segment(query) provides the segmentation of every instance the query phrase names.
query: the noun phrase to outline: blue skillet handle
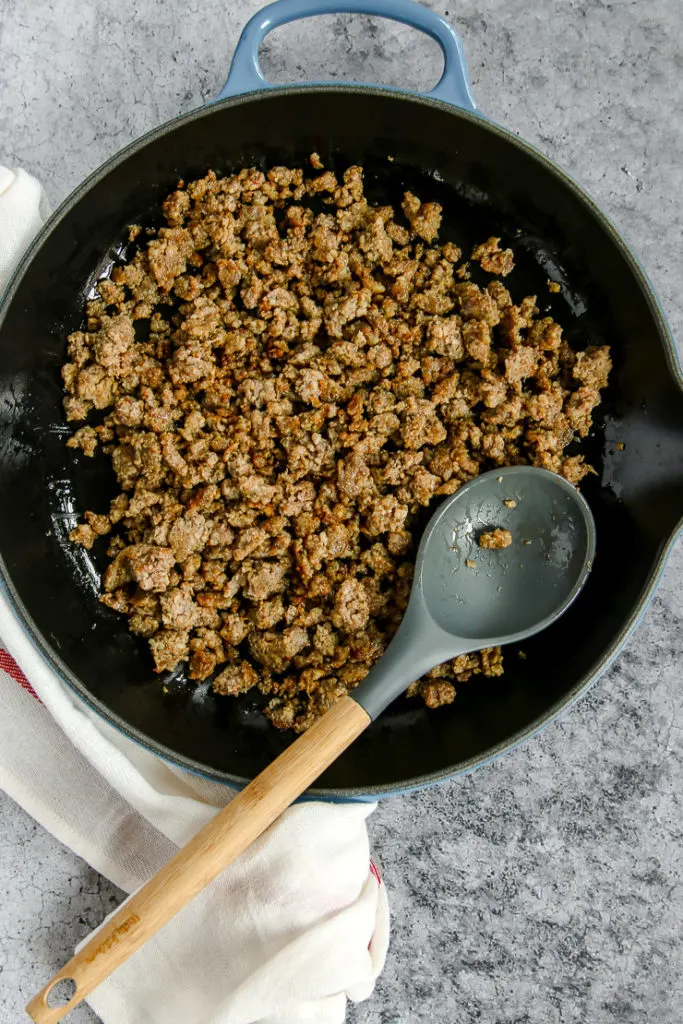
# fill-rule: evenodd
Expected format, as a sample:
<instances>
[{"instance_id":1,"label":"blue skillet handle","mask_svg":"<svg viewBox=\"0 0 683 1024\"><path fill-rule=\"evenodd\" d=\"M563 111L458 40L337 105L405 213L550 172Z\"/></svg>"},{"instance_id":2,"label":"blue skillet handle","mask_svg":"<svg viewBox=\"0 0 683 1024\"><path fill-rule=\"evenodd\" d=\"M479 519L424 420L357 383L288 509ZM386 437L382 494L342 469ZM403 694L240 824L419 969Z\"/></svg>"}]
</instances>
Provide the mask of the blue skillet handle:
<instances>
[{"instance_id":1,"label":"blue skillet handle","mask_svg":"<svg viewBox=\"0 0 683 1024\"><path fill-rule=\"evenodd\" d=\"M226 83L216 99L220 100L257 90L278 88L265 79L261 70L258 57L259 47L267 34L279 26L303 18L325 14L352 13L377 16L401 22L425 33L439 43L444 57L444 69L441 79L428 95L470 111L476 111L461 41L454 29L445 19L413 0L277 0L255 14L246 25L237 44Z\"/></svg>"}]
</instances>

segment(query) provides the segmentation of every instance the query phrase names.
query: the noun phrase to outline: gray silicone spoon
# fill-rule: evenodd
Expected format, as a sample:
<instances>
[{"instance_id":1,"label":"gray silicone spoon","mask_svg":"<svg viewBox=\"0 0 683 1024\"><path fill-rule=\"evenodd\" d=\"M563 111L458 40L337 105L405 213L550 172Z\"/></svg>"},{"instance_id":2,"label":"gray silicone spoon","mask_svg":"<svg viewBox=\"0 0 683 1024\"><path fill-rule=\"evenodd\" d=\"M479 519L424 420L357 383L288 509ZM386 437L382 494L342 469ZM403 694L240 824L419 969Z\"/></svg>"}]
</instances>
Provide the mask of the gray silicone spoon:
<instances>
[{"instance_id":1,"label":"gray silicone spoon","mask_svg":"<svg viewBox=\"0 0 683 1024\"><path fill-rule=\"evenodd\" d=\"M402 622L386 652L351 696L374 718L415 680L440 663L472 651L519 641L544 629L561 616L582 589L592 566L595 548L595 524L588 504L572 484L550 471L524 466L515 466L485 473L466 484L436 510L429 522L419 545L410 600ZM481 549L478 544L480 534L498 527L511 531L513 544L503 549Z\"/></svg>"},{"instance_id":2,"label":"gray silicone spoon","mask_svg":"<svg viewBox=\"0 0 683 1024\"><path fill-rule=\"evenodd\" d=\"M589 508L577 490L561 477L540 469L513 467L487 473L466 484L435 511L420 542L410 600L401 626L382 658L352 695L343 697L244 789L113 915L28 1005L29 1015L40 1024L55 1024L194 897L272 823L410 683L441 662L470 651L521 640L548 626L565 611L582 588L592 565L596 532ZM513 541L506 549L484 550L478 546L478 534L499 527L511 531ZM75 988L65 1004L52 1006L48 996L57 983L68 979Z\"/></svg>"}]
</instances>

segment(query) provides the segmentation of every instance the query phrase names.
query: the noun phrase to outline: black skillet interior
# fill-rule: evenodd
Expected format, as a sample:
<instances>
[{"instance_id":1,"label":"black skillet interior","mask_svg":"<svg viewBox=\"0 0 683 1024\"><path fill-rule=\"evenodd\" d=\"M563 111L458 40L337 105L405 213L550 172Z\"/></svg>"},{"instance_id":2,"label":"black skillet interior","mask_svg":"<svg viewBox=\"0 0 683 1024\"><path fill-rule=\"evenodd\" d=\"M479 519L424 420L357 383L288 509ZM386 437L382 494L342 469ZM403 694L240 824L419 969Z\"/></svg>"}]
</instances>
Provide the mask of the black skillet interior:
<instances>
[{"instance_id":1,"label":"black skillet interior","mask_svg":"<svg viewBox=\"0 0 683 1024\"><path fill-rule=\"evenodd\" d=\"M368 194L374 201L398 204L405 187L445 205L443 235L466 248L494 233L516 248L517 267L507 282L516 298L531 294L564 325L566 336L577 346L610 343L616 371L587 452L600 473L583 487L597 520L598 557L586 590L559 623L524 646L525 660L508 650L504 678L465 683L453 705L435 712L403 697L322 777L320 790L361 793L404 788L431 775L446 775L479 762L553 716L598 671L632 620L659 556L683 510L683 400L663 338L665 330L635 268L598 213L552 167L511 136L476 118L449 111L441 105L377 90L340 89L283 91L219 106L178 121L122 154L108 171L81 191L49 234L18 285L0 326L1 421L0 426L0 547L10 588L29 617L35 638L80 693L115 722L160 753L226 781L253 776L291 740L268 725L252 698L220 698L180 677L165 681L154 675L145 644L127 633L123 619L97 603L100 551L91 559L65 539L79 511L106 508L115 483L106 461L77 457L66 447L59 374L67 334L81 325L84 299L98 277L124 254L128 224L159 222L159 202L179 179L255 165L302 164L313 149L337 170L355 161L364 164ZM562 293L553 296L546 287L549 276L562 283Z\"/></svg>"}]
</instances>

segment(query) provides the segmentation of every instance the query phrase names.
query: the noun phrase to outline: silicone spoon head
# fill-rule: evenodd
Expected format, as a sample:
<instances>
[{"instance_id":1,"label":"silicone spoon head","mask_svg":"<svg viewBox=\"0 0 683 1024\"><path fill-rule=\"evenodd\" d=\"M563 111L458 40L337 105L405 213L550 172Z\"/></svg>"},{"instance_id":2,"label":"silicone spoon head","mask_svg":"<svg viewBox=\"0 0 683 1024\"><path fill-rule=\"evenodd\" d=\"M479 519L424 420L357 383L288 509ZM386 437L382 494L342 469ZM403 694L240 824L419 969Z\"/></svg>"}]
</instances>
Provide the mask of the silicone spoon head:
<instances>
[{"instance_id":1,"label":"silicone spoon head","mask_svg":"<svg viewBox=\"0 0 683 1024\"><path fill-rule=\"evenodd\" d=\"M595 525L585 498L566 479L548 471L524 466L515 466L487 473L468 482L436 511L423 536L417 557L414 587L419 584L429 615L446 633L487 646L509 643L544 629L558 618L578 595L590 571L595 551ZM509 547L488 549L480 547L479 538L495 529L508 530L512 539Z\"/></svg>"},{"instance_id":2,"label":"silicone spoon head","mask_svg":"<svg viewBox=\"0 0 683 1024\"><path fill-rule=\"evenodd\" d=\"M560 476L545 470L520 465L486 473L464 485L435 511L425 531L418 550L411 597L403 620L388 649L351 696L374 718L413 681L437 665L467 652L519 641L549 626L566 610L579 593L589 575L595 552L595 524L587 503L574 486ZM482 547L482 535L505 530L505 546Z\"/></svg>"}]
</instances>

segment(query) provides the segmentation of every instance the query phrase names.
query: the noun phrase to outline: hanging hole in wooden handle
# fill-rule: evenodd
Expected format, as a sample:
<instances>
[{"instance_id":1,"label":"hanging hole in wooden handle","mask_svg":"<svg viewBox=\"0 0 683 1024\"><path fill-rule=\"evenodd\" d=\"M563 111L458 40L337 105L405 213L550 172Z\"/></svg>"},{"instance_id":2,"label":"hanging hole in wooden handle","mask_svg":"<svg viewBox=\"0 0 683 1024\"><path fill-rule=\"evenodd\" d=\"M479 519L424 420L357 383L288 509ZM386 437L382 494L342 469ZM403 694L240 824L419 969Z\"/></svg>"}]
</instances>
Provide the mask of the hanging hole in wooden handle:
<instances>
[{"instance_id":1,"label":"hanging hole in wooden handle","mask_svg":"<svg viewBox=\"0 0 683 1024\"><path fill-rule=\"evenodd\" d=\"M79 983L68 974L62 974L53 979L48 985L30 1001L26 1008L31 1019L39 1024L57 1024L83 999L84 995L79 993Z\"/></svg>"},{"instance_id":2,"label":"hanging hole in wooden handle","mask_svg":"<svg viewBox=\"0 0 683 1024\"><path fill-rule=\"evenodd\" d=\"M71 978L60 978L50 987L46 993L46 1000L48 1007L53 1008L64 1007L72 1000L75 995L77 988L76 982Z\"/></svg>"}]
</instances>

